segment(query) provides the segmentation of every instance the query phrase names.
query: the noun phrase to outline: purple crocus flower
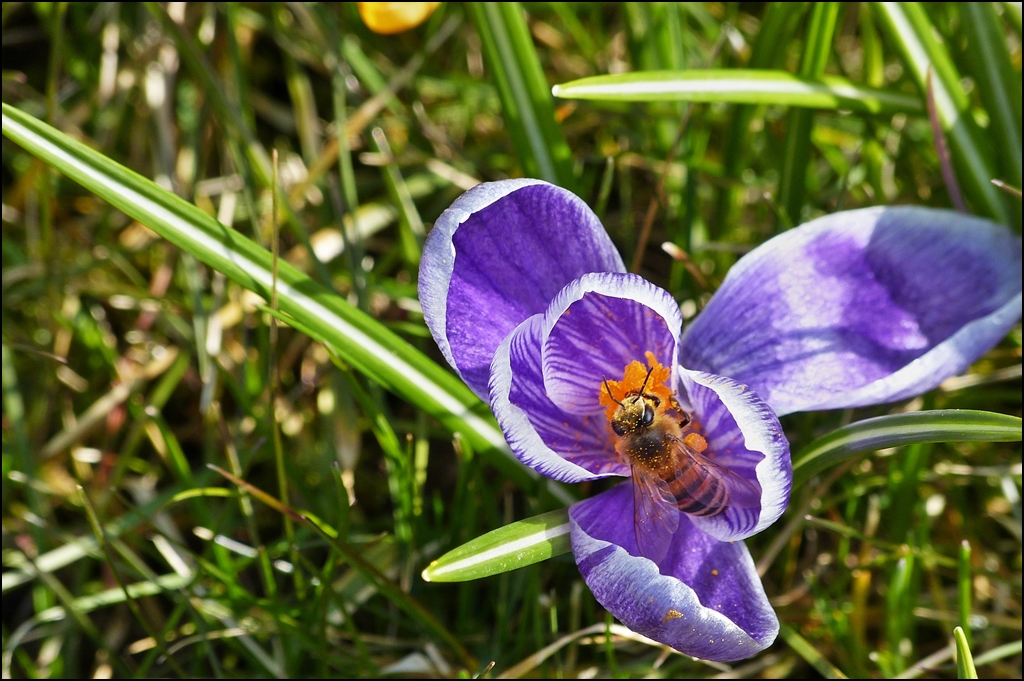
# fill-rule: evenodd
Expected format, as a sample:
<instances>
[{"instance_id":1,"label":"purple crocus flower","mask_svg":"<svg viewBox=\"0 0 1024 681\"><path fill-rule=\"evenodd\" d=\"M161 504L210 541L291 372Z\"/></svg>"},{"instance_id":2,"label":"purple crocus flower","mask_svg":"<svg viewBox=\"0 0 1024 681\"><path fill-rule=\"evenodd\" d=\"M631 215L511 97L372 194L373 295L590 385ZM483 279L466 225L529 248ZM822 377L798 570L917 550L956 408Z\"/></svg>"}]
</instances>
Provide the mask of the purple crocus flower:
<instances>
[{"instance_id":1,"label":"purple crocus flower","mask_svg":"<svg viewBox=\"0 0 1024 681\"><path fill-rule=\"evenodd\" d=\"M598 602L631 629L695 657L722 661L743 659L772 644L780 628L743 540L778 520L788 502L792 474L789 447L776 416L802 410L843 408L895 401L926 391L962 370L1001 339L1021 315L1021 241L1005 229L987 221L947 211L912 207L870 208L828 215L774 238L741 259L685 334L678 305L667 292L628 272L597 217L572 193L541 181L525 179L483 184L462 195L436 222L423 251L419 288L426 322L446 359L478 396L488 401L514 453L527 465L563 483L632 475L634 479L570 507L571 541L576 563ZM641 436L652 423L664 428L648 450ZM667 455L682 472L672 480L657 456Z\"/></svg>"}]
</instances>

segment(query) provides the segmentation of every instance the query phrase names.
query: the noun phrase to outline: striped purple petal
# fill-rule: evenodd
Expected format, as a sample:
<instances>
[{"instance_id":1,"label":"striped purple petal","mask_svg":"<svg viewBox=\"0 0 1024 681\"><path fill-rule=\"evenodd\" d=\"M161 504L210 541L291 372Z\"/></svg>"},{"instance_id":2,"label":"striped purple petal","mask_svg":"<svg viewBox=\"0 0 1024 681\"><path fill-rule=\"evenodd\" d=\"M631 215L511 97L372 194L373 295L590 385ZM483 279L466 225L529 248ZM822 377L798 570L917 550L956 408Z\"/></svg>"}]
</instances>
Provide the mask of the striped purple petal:
<instances>
[{"instance_id":1,"label":"striped purple petal","mask_svg":"<svg viewBox=\"0 0 1024 681\"><path fill-rule=\"evenodd\" d=\"M1021 240L995 223L949 211L912 207L860 209L826 216L770 240L737 262L714 297L682 337L681 361L690 368L731 377L757 391L779 415L804 410L861 406L903 399L931 389L951 375L962 371L1003 337L1021 316Z\"/></svg>"},{"instance_id":2,"label":"striped purple petal","mask_svg":"<svg viewBox=\"0 0 1024 681\"><path fill-rule=\"evenodd\" d=\"M445 358L479 396L486 398L489 369L495 350L508 333L531 315L544 312L557 293L569 282L588 272L625 271L622 260L597 217L583 201L568 191L541 181L522 179L482 184L465 193L437 219L426 241L420 267L419 292L425 320Z\"/></svg>"},{"instance_id":3,"label":"striped purple petal","mask_svg":"<svg viewBox=\"0 0 1024 681\"><path fill-rule=\"evenodd\" d=\"M755 392L731 379L695 371L682 370L680 399L685 401L708 444L705 455L727 472L722 475L730 489L731 502L725 512L712 516L690 516L693 523L704 532L722 541L737 541L761 532L779 518L788 504L792 483L792 469L789 444L773 411Z\"/></svg>"},{"instance_id":4,"label":"striped purple petal","mask_svg":"<svg viewBox=\"0 0 1024 681\"><path fill-rule=\"evenodd\" d=\"M492 364L490 381L491 407L512 450L522 462L548 477L571 483L613 475L628 475L629 467L622 463L614 449L605 415L564 410L552 401L545 390L541 361L544 325L543 315L535 315L522 323L498 347Z\"/></svg>"},{"instance_id":5,"label":"striped purple petal","mask_svg":"<svg viewBox=\"0 0 1024 681\"><path fill-rule=\"evenodd\" d=\"M570 530L574 557L585 581L599 603L632 630L693 656L716 661L729 661L747 658L773 644L779 629L778 621L767 599L750 554L742 542L722 542L701 531L685 516L680 517L680 525L664 558L656 563L638 555L634 533L630 483L626 483L570 507Z\"/></svg>"},{"instance_id":6,"label":"striped purple petal","mask_svg":"<svg viewBox=\"0 0 1024 681\"><path fill-rule=\"evenodd\" d=\"M584 275L564 288L550 305L544 317L544 335L542 358L545 388L552 401L570 411L597 413L602 410L599 400L603 378L620 379L626 366L635 360L645 364L645 352L651 352L663 366L675 367L682 321L678 306L667 292L635 274L606 273Z\"/></svg>"}]
</instances>

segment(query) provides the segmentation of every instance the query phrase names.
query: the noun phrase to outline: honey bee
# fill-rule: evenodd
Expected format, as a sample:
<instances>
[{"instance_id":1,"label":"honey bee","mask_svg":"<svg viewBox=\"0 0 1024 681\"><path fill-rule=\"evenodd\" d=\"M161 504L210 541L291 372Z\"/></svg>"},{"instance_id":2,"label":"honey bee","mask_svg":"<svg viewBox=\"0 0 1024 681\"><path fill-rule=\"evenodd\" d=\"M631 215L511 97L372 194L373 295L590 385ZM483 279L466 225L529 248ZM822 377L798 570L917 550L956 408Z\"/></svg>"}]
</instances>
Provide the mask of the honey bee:
<instances>
[{"instance_id":1,"label":"honey bee","mask_svg":"<svg viewBox=\"0 0 1024 681\"><path fill-rule=\"evenodd\" d=\"M692 421L672 396L666 401L646 391L650 370L640 390L627 393L621 401L615 399L606 379L605 387L611 400L618 406L610 418L610 424L617 437L616 450L631 465L634 506L634 530L640 554L657 562L667 553L672 536L678 528L680 511L697 516L711 517L719 515L732 506L748 507L753 505L759 495L755 487L736 473L714 462L703 453L707 448L707 441L696 432L683 433Z\"/></svg>"}]
</instances>

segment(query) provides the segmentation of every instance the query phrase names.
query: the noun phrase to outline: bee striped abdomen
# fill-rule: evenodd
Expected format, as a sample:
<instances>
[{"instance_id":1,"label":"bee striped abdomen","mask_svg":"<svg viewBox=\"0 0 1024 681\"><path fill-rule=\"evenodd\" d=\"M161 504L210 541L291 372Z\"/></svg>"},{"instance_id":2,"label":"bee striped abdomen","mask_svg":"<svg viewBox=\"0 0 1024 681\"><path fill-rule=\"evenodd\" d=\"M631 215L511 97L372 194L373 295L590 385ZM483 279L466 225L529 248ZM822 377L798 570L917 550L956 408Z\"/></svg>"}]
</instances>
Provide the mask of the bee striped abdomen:
<instances>
[{"instance_id":1,"label":"bee striped abdomen","mask_svg":"<svg viewBox=\"0 0 1024 681\"><path fill-rule=\"evenodd\" d=\"M680 511L697 516L714 516L723 512L729 503L729 490L725 481L711 468L694 459L690 459L687 465L681 466L664 479Z\"/></svg>"}]
</instances>

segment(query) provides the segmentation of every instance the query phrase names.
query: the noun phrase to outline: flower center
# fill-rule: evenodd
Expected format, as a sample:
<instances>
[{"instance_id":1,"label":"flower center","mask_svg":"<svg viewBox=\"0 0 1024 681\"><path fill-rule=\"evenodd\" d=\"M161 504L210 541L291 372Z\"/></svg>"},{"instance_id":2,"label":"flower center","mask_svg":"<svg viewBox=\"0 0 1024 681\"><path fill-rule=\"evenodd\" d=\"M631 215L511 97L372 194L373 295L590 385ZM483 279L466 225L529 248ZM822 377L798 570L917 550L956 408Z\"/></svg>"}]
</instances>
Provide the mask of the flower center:
<instances>
[{"instance_id":1,"label":"flower center","mask_svg":"<svg viewBox=\"0 0 1024 681\"><path fill-rule=\"evenodd\" d=\"M607 420L616 434L620 436L653 426L657 422L663 424L659 430L666 431L673 438L681 439L688 448L701 455L709 448L706 439L698 431L702 428L676 401L674 391L667 385L671 375L671 369L660 364L653 353L649 351L645 353L647 368L636 359L626 366L622 381L603 380L600 390L600 403L605 408ZM616 444L616 450L628 444L621 438ZM627 458L632 460L638 459L634 451ZM672 425L665 425L665 416Z\"/></svg>"},{"instance_id":2,"label":"flower center","mask_svg":"<svg viewBox=\"0 0 1024 681\"><path fill-rule=\"evenodd\" d=\"M673 397L674 393L667 385L671 375L671 368L662 365L651 351L645 353L647 368L640 361L634 360L625 367L622 381L610 380L604 381L599 385L600 403L606 410L606 416L610 422L626 397L636 396L642 393L657 398L656 414L661 415L666 409L674 407L675 401Z\"/></svg>"}]
</instances>

